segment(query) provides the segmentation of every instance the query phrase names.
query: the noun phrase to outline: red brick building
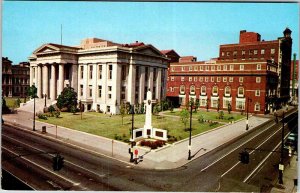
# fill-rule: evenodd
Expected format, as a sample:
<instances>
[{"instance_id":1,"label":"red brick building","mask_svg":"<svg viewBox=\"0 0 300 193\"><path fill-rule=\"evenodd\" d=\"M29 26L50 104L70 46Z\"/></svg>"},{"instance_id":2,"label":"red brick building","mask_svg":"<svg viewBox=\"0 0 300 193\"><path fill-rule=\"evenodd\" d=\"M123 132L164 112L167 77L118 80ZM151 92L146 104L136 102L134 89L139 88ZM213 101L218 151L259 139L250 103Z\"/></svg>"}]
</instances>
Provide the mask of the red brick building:
<instances>
[{"instance_id":1,"label":"red brick building","mask_svg":"<svg viewBox=\"0 0 300 193\"><path fill-rule=\"evenodd\" d=\"M178 62L171 63L168 70L167 93L167 98L175 104L184 105L192 98L199 101L201 108L218 109L223 110L227 110L229 103L233 111L244 111L249 104L249 112L262 114L268 113L289 100L289 84L285 83L290 80L290 70L291 56L291 46L292 41L290 36L291 31L287 28L284 32L284 37L281 37L276 40L268 41L261 40L260 34L253 32L240 31L239 43L235 44L220 45L219 58L208 61L198 62L194 61L195 57L186 57Z\"/></svg>"},{"instance_id":2,"label":"red brick building","mask_svg":"<svg viewBox=\"0 0 300 193\"><path fill-rule=\"evenodd\" d=\"M6 57L2 57L2 95L6 97L25 97L26 95L27 89L29 86L29 63L27 62L22 62L17 65L12 65L12 61L11 61Z\"/></svg>"}]
</instances>

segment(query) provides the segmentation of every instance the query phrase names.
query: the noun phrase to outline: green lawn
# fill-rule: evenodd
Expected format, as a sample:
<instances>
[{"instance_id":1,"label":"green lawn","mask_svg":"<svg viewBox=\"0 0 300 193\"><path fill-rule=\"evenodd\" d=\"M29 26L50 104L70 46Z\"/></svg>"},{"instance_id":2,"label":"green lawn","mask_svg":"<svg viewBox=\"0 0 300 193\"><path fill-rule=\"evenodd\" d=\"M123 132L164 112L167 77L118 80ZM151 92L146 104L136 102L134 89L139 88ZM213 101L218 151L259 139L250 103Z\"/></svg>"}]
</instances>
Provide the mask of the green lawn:
<instances>
[{"instance_id":1,"label":"green lawn","mask_svg":"<svg viewBox=\"0 0 300 193\"><path fill-rule=\"evenodd\" d=\"M224 113L224 119L217 119L218 114L219 113L214 111L210 112L206 112L206 110L198 110L197 113L193 112L193 118L194 118L198 119L200 115L203 115L204 119L208 120L224 122L236 121L245 117L244 115L234 113L228 114L228 111L223 111ZM165 114L168 115L180 116L180 114L181 110L177 111L169 112L171 111L166 111ZM233 119L228 119L229 117L233 117Z\"/></svg>"},{"instance_id":2,"label":"green lawn","mask_svg":"<svg viewBox=\"0 0 300 193\"><path fill-rule=\"evenodd\" d=\"M46 120L38 119L41 121L70 128L81 131L105 137L115 139L116 134L120 137L119 140L128 141L130 137L131 123L131 115L125 115L122 126L122 119L120 115L116 115L110 116L105 114L89 112L90 113L83 113L83 117L82 121L79 112L75 116L71 113L61 113L61 118L50 117ZM174 136L173 139L176 138L179 140L189 137L189 131L184 131L184 124L181 122L179 117L153 116L152 123L153 121L153 127L168 130L168 135ZM200 123L193 119L192 126L192 136L208 130L212 129L221 125L222 124L218 124L211 126L207 123ZM143 127L145 122L145 114L134 115L134 127L139 128ZM189 121L186 126L189 127Z\"/></svg>"},{"instance_id":3,"label":"green lawn","mask_svg":"<svg viewBox=\"0 0 300 193\"><path fill-rule=\"evenodd\" d=\"M6 97L4 98L6 102L6 105L10 108L16 108L20 106L17 105L17 101L18 97ZM19 98L22 104L24 102L24 98ZM27 102L29 100L28 98Z\"/></svg>"}]
</instances>

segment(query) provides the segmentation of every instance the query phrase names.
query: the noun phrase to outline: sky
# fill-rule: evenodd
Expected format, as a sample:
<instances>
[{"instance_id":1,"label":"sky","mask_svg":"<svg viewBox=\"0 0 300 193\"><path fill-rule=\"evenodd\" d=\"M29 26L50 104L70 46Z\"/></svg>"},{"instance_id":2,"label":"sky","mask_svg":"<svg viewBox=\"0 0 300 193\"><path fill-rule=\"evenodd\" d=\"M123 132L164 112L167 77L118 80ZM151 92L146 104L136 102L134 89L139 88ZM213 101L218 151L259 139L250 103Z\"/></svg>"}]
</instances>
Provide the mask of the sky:
<instances>
[{"instance_id":1,"label":"sky","mask_svg":"<svg viewBox=\"0 0 300 193\"><path fill-rule=\"evenodd\" d=\"M7 57L15 64L26 61L35 49L46 43L61 43L61 24L62 26L62 44L70 46L78 46L83 38L94 37L108 40L118 43L131 43L137 41L152 45L160 50L174 49L180 56L194 55L200 61L218 57L220 45L225 44L238 43L240 29L259 33L264 40L275 40L283 35L284 28L288 27L292 30L293 46L293 53L297 53L299 59L299 3L243 3L167 2L89 2L67 1L63 2L27 1L4 1L2 5L2 56Z\"/></svg>"}]
</instances>

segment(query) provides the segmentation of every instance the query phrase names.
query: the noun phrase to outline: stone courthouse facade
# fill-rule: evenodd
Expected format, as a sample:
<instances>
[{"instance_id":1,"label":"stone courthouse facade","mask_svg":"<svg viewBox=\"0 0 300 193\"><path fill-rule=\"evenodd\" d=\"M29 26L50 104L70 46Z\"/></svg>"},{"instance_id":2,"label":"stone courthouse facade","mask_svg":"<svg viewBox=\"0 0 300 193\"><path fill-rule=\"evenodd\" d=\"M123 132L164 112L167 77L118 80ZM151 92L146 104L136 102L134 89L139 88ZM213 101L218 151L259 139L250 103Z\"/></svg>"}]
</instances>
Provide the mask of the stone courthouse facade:
<instances>
[{"instance_id":1,"label":"stone courthouse facade","mask_svg":"<svg viewBox=\"0 0 300 193\"><path fill-rule=\"evenodd\" d=\"M45 95L54 102L62 91L63 87L72 86L78 94L78 99L84 104L85 110L100 110L107 113L118 114L121 102L129 102L132 104L141 104L145 100L147 91L150 90L153 94L152 99L159 101L166 97L166 75L168 60L160 51L150 44L147 45L141 42L137 42L130 44L120 44L105 40L94 38L89 38L81 41L80 46L68 46L50 43L43 45L35 50L29 58L30 64L30 85L36 85L39 99Z\"/></svg>"}]
</instances>

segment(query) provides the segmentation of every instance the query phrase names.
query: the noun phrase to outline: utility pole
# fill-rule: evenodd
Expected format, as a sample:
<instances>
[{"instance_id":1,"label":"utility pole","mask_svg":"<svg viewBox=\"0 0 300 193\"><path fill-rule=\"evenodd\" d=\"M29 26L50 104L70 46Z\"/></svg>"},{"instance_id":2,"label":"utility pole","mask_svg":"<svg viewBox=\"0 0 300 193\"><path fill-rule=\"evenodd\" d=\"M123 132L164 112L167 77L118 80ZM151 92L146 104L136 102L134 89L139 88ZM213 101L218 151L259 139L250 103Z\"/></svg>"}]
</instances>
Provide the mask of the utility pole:
<instances>
[{"instance_id":1,"label":"utility pole","mask_svg":"<svg viewBox=\"0 0 300 193\"><path fill-rule=\"evenodd\" d=\"M284 115L285 117L284 112L283 110L282 119L282 134L281 138L282 138L281 142L282 140L281 145L281 154L279 168L279 184L283 184L283 167L284 167L283 163L283 159L284 143Z\"/></svg>"},{"instance_id":2,"label":"utility pole","mask_svg":"<svg viewBox=\"0 0 300 193\"><path fill-rule=\"evenodd\" d=\"M130 158L130 162L134 162L133 155L133 149L134 143L133 136L134 122L134 105L131 105L131 108L132 120L131 135L131 145Z\"/></svg>"},{"instance_id":3,"label":"utility pole","mask_svg":"<svg viewBox=\"0 0 300 193\"><path fill-rule=\"evenodd\" d=\"M191 99L190 106L190 121L189 136L189 142L188 151L189 149L188 154L188 160L191 160L191 138L192 124L192 114L193 102Z\"/></svg>"}]
</instances>

